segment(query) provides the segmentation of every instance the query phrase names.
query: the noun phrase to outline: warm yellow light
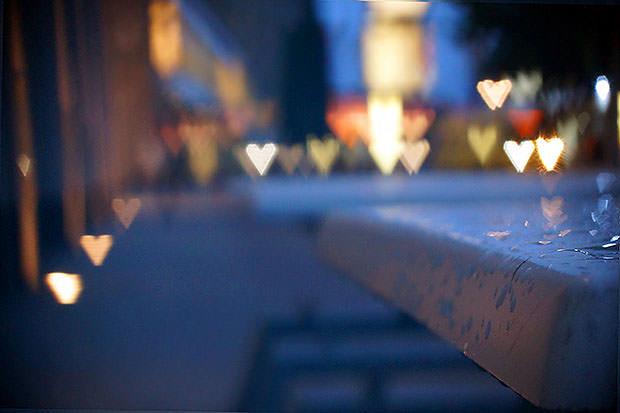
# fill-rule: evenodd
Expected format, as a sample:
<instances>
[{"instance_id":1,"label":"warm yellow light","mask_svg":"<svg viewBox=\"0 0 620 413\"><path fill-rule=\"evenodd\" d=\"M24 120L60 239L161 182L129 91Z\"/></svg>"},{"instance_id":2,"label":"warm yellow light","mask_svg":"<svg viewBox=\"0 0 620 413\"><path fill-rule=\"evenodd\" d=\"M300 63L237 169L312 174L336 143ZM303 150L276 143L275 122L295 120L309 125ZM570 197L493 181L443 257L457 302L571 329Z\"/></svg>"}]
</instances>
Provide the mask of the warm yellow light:
<instances>
[{"instance_id":1,"label":"warm yellow light","mask_svg":"<svg viewBox=\"0 0 620 413\"><path fill-rule=\"evenodd\" d=\"M81 293L83 287L80 275L60 272L53 272L46 275L46 283L52 292L57 302L61 304L74 304L78 299Z\"/></svg>"},{"instance_id":2,"label":"warm yellow light","mask_svg":"<svg viewBox=\"0 0 620 413\"><path fill-rule=\"evenodd\" d=\"M470 126L467 131L467 137L469 145L479 161L481 165L485 165L497 142L497 129L494 125L490 125L483 128L476 126Z\"/></svg>"},{"instance_id":3,"label":"warm yellow light","mask_svg":"<svg viewBox=\"0 0 620 413\"><path fill-rule=\"evenodd\" d=\"M243 65L240 61L231 61L229 62L215 61L215 76L217 93L224 105L229 106L235 106L247 102L248 98L247 79L245 69Z\"/></svg>"},{"instance_id":4,"label":"warm yellow light","mask_svg":"<svg viewBox=\"0 0 620 413\"><path fill-rule=\"evenodd\" d=\"M395 166L403 153L404 147L404 142L401 140L386 140L384 141L372 141L368 148L370 154L383 175L391 175Z\"/></svg>"},{"instance_id":5,"label":"warm yellow light","mask_svg":"<svg viewBox=\"0 0 620 413\"><path fill-rule=\"evenodd\" d=\"M141 207L141 203L140 199L136 198L132 198L126 201L124 199L116 198L112 202L112 207L117 217L124 227L128 229L138 213Z\"/></svg>"},{"instance_id":6,"label":"warm yellow light","mask_svg":"<svg viewBox=\"0 0 620 413\"><path fill-rule=\"evenodd\" d=\"M503 148L509 159L514 167L518 173L522 173L535 149L535 144L530 140L525 140L519 143L513 140L509 140L504 143Z\"/></svg>"},{"instance_id":7,"label":"warm yellow light","mask_svg":"<svg viewBox=\"0 0 620 413\"><path fill-rule=\"evenodd\" d=\"M187 142L188 156L189 166L192 173L197 182L204 185L210 182L217 170L218 166L218 153L217 142L212 138L203 136L190 138Z\"/></svg>"},{"instance_id":8,"label":"warm yellow light","mask_svg":"<svg viewBox=\"0 0 620 413\"><path fill-rule=\"evenodd\" d=\"M536 141L536 146L539 158L544 167L546 171L552 171L555 167L563 151L564 147L564 143L561 138L556 137L548 139L540 137Z\"/></svg>"},{"instance_id":9,"label":"warm yellow light","mask_svg":"<svg viewBox=\"0 0 620 413\"><path fill-rule=\"evenodd\" d=\"M278 147L273 143L266 143L261 147L256 144L251 144L247 145L245 151L248 157L258 172L261 176L265 175L273 162L278 151Z\"/></svg>"},{"instance_id":10,"label":"warm yellow light","mask_svg":"<svg viewBox=\"0 0 620 413\"><path fill-rule=\"evenodd\" d=\"M80 238L80 244L93 264L93 265L98 266L102 265L109 251L113 244L113 236L109 235L102 235L98 236L88 235L82 235Z\"/></svg>"},{"instance_id":11,"label":"warm yellow light","mask_svg":"<svg viewBox=\"0 0 620 413\"><path fill-rule=\"evenodd\" d=\"M383 95L370 93L368 97L368 112L370 127L370 142L380 142L401 140L403 133L403 110L402 97L395 95Z\"/></svg>"},{"instance_id":12,"label":"warm yellow light","mask_svg":"<svg viewBox=\"0 0 620 413\"><path fill-rule=\"evenodd\" d=\"M420 25L400 22L386 21L377 21L369 25L363 35L363 69L364 79L369 90L384 93L396 93L404 95L413 93L422 89L427 81L424 51L423 29Z\"/></svg>"},{"instance_id":13,"label":"warm yellow light","mask_svg":"<svg viewBox=\"0 0 620 413\"><path fill-rule=\"evenodd\" d=\"M508 79L497 81L486 79L477 83L477 89L484 101L491 110L500 109L511 90L512 84L510 80Z\"/></svg>"},{"instance_id":14,"label":"warm yellow light","mask_svg":"<svg viewBox=\"0 0 620 413\"><path fill-rule=\"evenodd\" d=\"M152 64L161 76L166 77L173 73L177 67L181 64L183 48L182 39L182 28L178 8L176 2L164 0L156 0L151 2L149 9L150 22L149 27L150 59Z\"/></svg>"},{"instance_id":15,"label":"warm yellow light","mask_svg":"<svg viewBox=\"0 0 620 413\"><path fill-rule=\"evenodd\" d=\"M318 172L323 175L328 175L340 151L340 145L338 141L332 138L321 140L313 135L309 135L307 138L307 151L310 158L314 164Z\"/></svg>"},{"instance_id":16,"label":"warm yellow light","mask_svg":"<svg viewBox=\"0 0 620 413\"><path fill-rule=\"evenodd\" d=\"M402 154L404 149L403 136L403 107L402 98L397 95L386 95L371 93L368 97L368 110L370 133L369 153L383 174L387 175L391 174L395 166Z\"/></svg>"},{"instance_id":17,"label":"warm yellow light","mask_svg":"<svg viewBox=\"0 0 620 413\"><path fill-rule=\"evenodd\" d=\"M396 0L385 1L384 0L364 0L368 2L372 11L377 17L389 19L414 18L421 18L425 13L430 5L429 1Z\"/></svg>"},{"instance_id":18,"label":"warm yellow light","mask_svg":"<svg viewBox=\"0 0 620 413\"><path fill-rule=\"evenodd\" d=\"M31 162L30 158L26 155L25 154L21 154L18 158L17 163L17 165L23 177L27 177L30 171Z\"/></svg>"}]
</instances>

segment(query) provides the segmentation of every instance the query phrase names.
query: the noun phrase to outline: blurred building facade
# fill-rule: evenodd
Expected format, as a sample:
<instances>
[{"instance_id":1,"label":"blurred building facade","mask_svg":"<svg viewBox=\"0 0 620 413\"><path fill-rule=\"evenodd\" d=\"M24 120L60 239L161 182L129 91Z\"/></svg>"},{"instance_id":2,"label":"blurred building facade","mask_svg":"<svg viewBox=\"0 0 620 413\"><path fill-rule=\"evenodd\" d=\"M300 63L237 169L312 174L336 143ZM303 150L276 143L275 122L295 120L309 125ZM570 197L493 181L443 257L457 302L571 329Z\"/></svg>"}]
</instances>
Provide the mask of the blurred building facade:
<instances>
[{"instance_id":1,"label":"blurred building facade","mask_svg":"<svg viewBox=\"0 0 620 413\"><path fill-rule=\"evenodd\" d=\"M19 259L6 263L7 269L20 269L32 289L38 288L38 256L42 246L78 245L79 235L103 223L109 216L111 199L136 187L145 188L166 181L162 173L170 174L180 157L186 157L188 166L200 165L195 174L198 181L211 179L217 160L218 146L228 147L246 135L250 129L270 122L269 105L262 105L253 97L241 56L231 37L201 1L177 0L106 1L60 0L52 2L29 0L5 2L3 71L3 102L2 177L3 223L7 230L2 251Z\"/></svg>"}]
</instances>

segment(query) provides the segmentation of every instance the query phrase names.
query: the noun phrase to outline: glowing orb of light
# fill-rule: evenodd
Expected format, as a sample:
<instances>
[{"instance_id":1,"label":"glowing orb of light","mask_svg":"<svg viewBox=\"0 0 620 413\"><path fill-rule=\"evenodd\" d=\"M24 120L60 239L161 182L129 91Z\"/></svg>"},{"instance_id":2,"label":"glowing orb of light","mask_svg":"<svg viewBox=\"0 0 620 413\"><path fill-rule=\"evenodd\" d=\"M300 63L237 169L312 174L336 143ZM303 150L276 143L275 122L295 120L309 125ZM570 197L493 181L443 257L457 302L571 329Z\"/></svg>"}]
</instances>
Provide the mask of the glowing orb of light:
<instances>
[{"instance_id":1,"label":"glowing orb of light","mask_svg":"<svg viewBox=\"0 0 620 413\"><path fill-rule=\"evenodd\" d=\"M278 151L278 147L273 143L266 143L261 147L256 144L250 144L246 146L245 150L247 155L259 174L263 177L265 175L273 162Z\"/></svg>"},{"instance_id":2,"label":"glowing orb of light","mask_svg":"<svg viewBox=\"0 0 620 413\"><path fill-rule=\"evenodd\" d=\"M610 90L610 84L606 76L598 76L595 83L595 90L596 94L599 99L604 100L609 98Z\"/></svg>"},{"instance_id":3,"label":"glowing orb of light","mask_svg":"<svg viewBox=\"0 0 620 413\"><path fill-rule=\"evenodd\" d=\"M60 272L54 272L46 274L46 283L52 292L57 302L61 304L74 304L78 299L83 288L80 275Z\"/></svg>"},{"instance_id":4,"label":"glowing orb of light","mask_svg":"<svg viewBox=\"0 0 620 413\"><path fill-rule=\"evenodd\" d=\"M563 140L557 137L547 139L540 137L536 141L536 146L539 158L544 167L546 171L552 171L555 167L562 153L564 148L564 144Z\"/></svg>"},{"instance_id":5,"label":"glowing orb of light","mask_svg":"<svg viewBox=\"0 0 620 413\"><path fill-rule=\"evenodd\" d=\"M606 76L598 76L595 82L595 90L596 104L599 110L603 112L607 110L610 102L610 85L609 81Z\"/></svg>"},{"instance_id":6,"label":"glowing orb of light","mask_svg":"<svg viewBox=\"0 0 620 413\"><path fill-rule=\"evenodd\" d=\"M535 149L535 144L530 140L526 140L519 143L513 140L509 140L504 143L503 148L509 159L514 167L518 173L522 173Z\"/></svg>"}]
</instances>

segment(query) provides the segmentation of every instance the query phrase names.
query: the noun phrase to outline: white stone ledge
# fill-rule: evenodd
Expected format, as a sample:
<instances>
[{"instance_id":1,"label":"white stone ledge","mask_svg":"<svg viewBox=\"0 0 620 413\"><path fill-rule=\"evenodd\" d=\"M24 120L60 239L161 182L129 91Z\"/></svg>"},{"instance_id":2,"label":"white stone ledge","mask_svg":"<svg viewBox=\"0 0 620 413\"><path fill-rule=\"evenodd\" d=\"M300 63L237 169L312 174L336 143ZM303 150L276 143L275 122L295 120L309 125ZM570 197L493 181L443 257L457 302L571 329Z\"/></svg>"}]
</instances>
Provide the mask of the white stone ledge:
<instances>
[{"instance_id":1,"label":"white stone ledge","mask_svg":"<svg viewBox=\"0 0 620 413\"><path fill-rule=\"evenodd\" d=\"M586 231L575 228L572 233L547 245L536 244L536 240L542 239L542 229L524 227L519 220L526 216L536 223L536 210L528 207L536 202L520 205L433 205L410 207L370 208L331 214L323 224L318 241L321 256L349 276L420 321L507 385L537 406L554 409L596 409L613 408L615 401L616 381L618 293L617 282L619 265L617 260L594 260L577 253L557 252L560 247L581 246L592 238ZM503 240L487 237L486 231L511 227L511 235Z\"/></svg>"}]
</instances>

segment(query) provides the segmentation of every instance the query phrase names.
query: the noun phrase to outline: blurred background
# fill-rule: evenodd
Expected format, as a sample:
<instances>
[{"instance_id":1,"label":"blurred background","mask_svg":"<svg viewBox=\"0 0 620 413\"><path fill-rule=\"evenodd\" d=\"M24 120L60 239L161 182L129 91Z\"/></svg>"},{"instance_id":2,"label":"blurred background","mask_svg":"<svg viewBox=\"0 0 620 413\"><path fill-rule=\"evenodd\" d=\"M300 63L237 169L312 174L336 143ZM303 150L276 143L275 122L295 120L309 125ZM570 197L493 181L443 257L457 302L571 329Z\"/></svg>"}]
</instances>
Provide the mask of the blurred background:
<instances>
[{"instance_id":1,"label":"blurred background","mask_svg":"<svg viewBox=\"0 0 620 413\"><path fill-rule=\"evenodd\" d=\"M314 234L335 195L354 193L368 201L385 186L447 174L455 179L474 173L540 176L617 169L619 154L620 7L604 4L495 3L329 0L19 0L2 2L2 133L0 143L0 403L1 407L311 411L535 411L534 407L416 322L317 259ZM512 158L508 141L532 143L532 152L523 165ZM556 156L544 153L545 143L560 146ZM295 191L310 181L313 194Z\"/></svg>"}]
</instances>

